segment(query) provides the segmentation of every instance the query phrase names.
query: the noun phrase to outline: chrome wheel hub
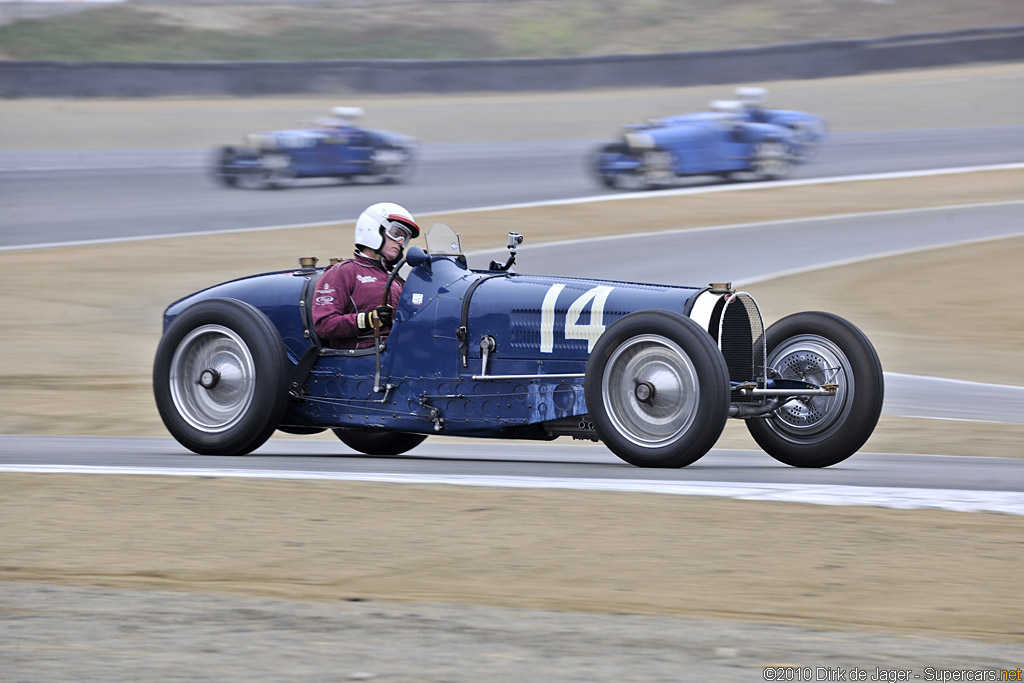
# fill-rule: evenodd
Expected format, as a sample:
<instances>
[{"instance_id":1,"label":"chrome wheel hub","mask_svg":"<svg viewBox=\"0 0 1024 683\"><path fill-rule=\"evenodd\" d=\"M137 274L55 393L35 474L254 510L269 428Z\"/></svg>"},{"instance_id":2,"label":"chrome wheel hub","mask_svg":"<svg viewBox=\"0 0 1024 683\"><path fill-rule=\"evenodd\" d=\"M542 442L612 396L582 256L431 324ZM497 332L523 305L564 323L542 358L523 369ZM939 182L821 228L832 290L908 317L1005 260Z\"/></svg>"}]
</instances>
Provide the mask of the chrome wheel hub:
<instances>
[{"instance_id":1,"label":"chrome wheel hub","mask_svg":"<svg viewBox=\"0 0 1024 683\"><path fill-rule=\"evenodd\" d=\"M803 335L788 340L769 356L768 363L782 378L799 380L818 385L836 383L838 387L835 396L811 396L795 398L778 408L773 414L775 423L779 430L793 434L807 435L824 432L849 410L848 397L852 396L853 386L852 368L847 358L837 346L827 339L812 335Z\"/></svg>"},{"instance_id":2,"label":"chrome wheel hub","mask_svg":"<svg viewBox=\"0 0 1024 683\"><path fill-rule=\"evenodd\" d=\"M255 364L247 345L234 331L219 325L206 325L190 331L178 345L171 360L169 377L171 397L178 414L193 428L206 432L221 432L236 424L246 413L255 396Z\"/></svg>"},{"instance_id":3,"label":"chrome wheel hub","mask_svg":"<svg viewBox=\"0 0 1024 683\"><path fill-rule=\"evenodd\" d=\"M696 371L691 360L676 343L660 335L640 335L626 341L617 348L608 361L602 379L602 395L608 415L618 432L634 444L651 448L670 444L687 431L693 423L699 406L699 388Z\"/></svg>"}]
</instances>

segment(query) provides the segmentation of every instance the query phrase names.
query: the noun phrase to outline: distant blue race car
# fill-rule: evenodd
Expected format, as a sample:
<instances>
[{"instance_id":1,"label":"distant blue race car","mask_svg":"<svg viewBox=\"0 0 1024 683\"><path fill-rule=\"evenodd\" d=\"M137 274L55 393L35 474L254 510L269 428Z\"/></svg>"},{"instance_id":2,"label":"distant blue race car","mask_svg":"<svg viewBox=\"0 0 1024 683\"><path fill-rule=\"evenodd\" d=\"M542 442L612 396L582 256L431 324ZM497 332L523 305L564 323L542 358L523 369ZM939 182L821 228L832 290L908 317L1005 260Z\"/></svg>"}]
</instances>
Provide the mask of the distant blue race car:
<instances>
[{"instance_id":1,"label":"distant blue race car","mask_svg":"<svg viewBox=\"0 0 1024 683\"><path fill-rule=\"evenodd\" d=\"M510 259L483 270L469 269L456 232L440 223L427 234L427 251L411 246L404 260L410 267L389 337L372 348L349 351L322 347L311 320L312 299L321 269L309 257L299 269L258 275L217 285L172 303L164 312L164 331L154 362L153 383L157 407L169 432L187 448L199 454L245 455L263 444L276 429L293 434L311 434L329 429L349 447L370 455L396 455L414 448L430 434L542 440L563 436L602 441L625 462L644 467L684 467L704 455L717 441L728 417L743 419L758 444L775 459L797 467L825 467L846 459L864 444L877 423L883 400L883 371L870 341L856 326L830 313L806 312L787 316L765 330L755 300L725 284L687 287L518 274L510 270L521 235L509 233Z\"/></svg>"},{"instance_id":2,"label":"distant blue race car","mask_svg":"<svg viewBox=\"0 0 1024 683\"><path fill-rule=\"evenodd\" d=\"M390 132L359 127L353 122L364 114L361 109L353 107L337 107L332 110L333 117L319 120L316 127L254 134L247 135L243 146L224 146L216 150L214 162L214 177L227 187L278 188L301 178L331 178L353 180L367 179L393 183L407 181L414 169L416 141L411 137Z\"/></svg>"},{"instance_id":3,"label":"distant blue race car","mask_svg":"<svg viewBox=\"0 0 1024 683\"><path fill-rule=\"evenodd\" d=\"M591 170L605 186L626 189L647 189L667 186L686 176L712 175L724 178L745 176L768 180L788 177L795 165L811 158L827 133L827 123L822 117L800 111L764 109L761 105L765 92L759 88L741 88L736 91L737 99L711 102L711 111L655 119L643 124L629 124L623 137L600 148L590 162Z\"/></svg>"}]
</instances>

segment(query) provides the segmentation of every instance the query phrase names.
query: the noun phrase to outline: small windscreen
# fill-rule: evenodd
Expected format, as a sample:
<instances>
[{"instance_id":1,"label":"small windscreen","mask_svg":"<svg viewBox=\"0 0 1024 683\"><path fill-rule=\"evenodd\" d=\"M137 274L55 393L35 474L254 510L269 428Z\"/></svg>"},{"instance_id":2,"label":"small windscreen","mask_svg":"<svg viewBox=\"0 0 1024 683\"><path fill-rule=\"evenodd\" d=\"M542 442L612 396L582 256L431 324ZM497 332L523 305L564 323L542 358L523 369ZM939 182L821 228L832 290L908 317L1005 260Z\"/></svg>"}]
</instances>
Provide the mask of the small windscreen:
<instances>
[{"instance_id":1,"label":"small windscreen","mask_svg":"<svg viewBox=\"0 0 1024 683\"><path fill-rule=\"evenodd\" d=\"M427 251L432 255L451 255L458 256L463 254L462 250L460 236L448 225L444 223L436 223L427 231L426 238Z\"/></svg>"}]
</instances>

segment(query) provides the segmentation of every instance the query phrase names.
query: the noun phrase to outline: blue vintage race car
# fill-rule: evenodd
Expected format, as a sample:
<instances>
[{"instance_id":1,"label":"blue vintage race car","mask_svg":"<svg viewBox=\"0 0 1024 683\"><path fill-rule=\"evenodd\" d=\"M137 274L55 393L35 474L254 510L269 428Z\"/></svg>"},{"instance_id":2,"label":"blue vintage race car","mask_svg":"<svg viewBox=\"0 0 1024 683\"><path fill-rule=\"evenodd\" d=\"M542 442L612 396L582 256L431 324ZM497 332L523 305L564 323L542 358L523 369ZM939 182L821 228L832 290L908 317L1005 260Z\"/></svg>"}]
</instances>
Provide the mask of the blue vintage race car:
<instances>
[{"instance_id":1,"label":"blue vintage race car","mask_svg":"<svg viewBox=\"0 0 1024 683\"><path fill-rule=\"evenodd\" d=\"M332 110L333 117L318 120L316 127L246 135L244 146L222 146L215 151L213 176L226 186L272 188L284 186L299 178L367 179L395 183L408 180L414 168L416 141L411 137L390 132L359 127L354 123L364 112L354 107L337 107Z\"/></svg>"},{"instance_id":2,"label":"blue vintage race car","mask_svg":"<svg viewBox=\"0 0 1024 683\"><path fill-rule=\"evenodd\" d=\"M815 153L827 130L826 120L816 115L798 111L766 109L761 106L765 92L759 88L741 88L736 91L737 99L711 102L711 111L655 119L643 124L630 124L621 138L600 148L588 164L604 186L628 189L647 189L671 185L681 177L707 175L729 178L745 175L768 180L788 177L796 164L806 161Z\"/></svg>"},{"instance_id":3,"label":"blue vintage race car","mask_svg":"<svg viewBox=\"0 0 1024 683\"><path fill-rule=\"evenodd\" d=\"M883 372L871 343L856 326L830 313L808 312L789 315L765 330L756 301L726 284L686 287L519 274L510 270L521 235L509 233L510 260L481 271L469 268L456 232L440 223L427 235L427 251L411 246L405 258L408 273L390 336L373 348L353 351L328 349L320 345L309 314L316 281L322 271L309 257L299 269L263 274L216 285L168 306L153 371L155 401L167 429L182 445L199 454L243 455L259 447L276 430L305 435L330 429L348 446L367 455L397 455L414 447L431 434L543 440L564 436L601 441L626 462L645 467L685 467L715 445L729 417L743 419L759 445L774 458L797 467L825 467L856 453L873 431L883 403Z\"/></svg>"}]
</instances>

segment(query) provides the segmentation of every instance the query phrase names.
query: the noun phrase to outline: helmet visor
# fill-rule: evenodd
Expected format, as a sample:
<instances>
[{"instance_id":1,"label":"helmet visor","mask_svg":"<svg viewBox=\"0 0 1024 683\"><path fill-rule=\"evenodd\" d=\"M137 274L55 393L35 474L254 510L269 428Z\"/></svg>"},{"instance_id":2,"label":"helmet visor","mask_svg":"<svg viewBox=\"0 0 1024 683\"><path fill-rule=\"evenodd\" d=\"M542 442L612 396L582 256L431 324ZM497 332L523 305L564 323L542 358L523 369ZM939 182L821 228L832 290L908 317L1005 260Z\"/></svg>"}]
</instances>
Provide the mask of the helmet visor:
<instances>
[{"instance_id":1,"label":"helmet visor","mask_svg":"<svg viewBox=\"0 0 1024 683\"><path fill-rule=\"evenodd\" d=\"M404 224L396 221L391 221L386 228L385 233L387 237L401 244L405 244L408 240L412 238L412 232L410 228Z\"/></svg>"}]
</instances>

